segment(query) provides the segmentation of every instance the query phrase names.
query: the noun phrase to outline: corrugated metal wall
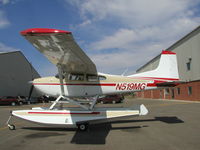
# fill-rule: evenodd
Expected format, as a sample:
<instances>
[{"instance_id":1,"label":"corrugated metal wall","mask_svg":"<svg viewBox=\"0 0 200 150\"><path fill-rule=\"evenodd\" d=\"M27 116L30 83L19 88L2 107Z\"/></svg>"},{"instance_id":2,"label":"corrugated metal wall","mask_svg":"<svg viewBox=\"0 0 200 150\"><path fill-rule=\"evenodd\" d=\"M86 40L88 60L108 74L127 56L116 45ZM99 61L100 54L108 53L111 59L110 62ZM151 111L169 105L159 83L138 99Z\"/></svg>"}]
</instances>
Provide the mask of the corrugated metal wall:
<instances>
[{"instance_id":1,"label":"corrugated metal wall","mask_svg":"<svg viewBox=\"0 0 200 150\"><path fill-rule=\"evenodd\" d=\"M18 51L16 52L0 53L0 96L20 96L18 95L24 96L28 96L30 89L31 84L27 83L30 81L32 81L32 77L35 78L41 77L40 76L37 72L30 64L21 52ZM37 95L34 91L33 96L35 95L36 96Z\"/></svg>"}]
</instances>

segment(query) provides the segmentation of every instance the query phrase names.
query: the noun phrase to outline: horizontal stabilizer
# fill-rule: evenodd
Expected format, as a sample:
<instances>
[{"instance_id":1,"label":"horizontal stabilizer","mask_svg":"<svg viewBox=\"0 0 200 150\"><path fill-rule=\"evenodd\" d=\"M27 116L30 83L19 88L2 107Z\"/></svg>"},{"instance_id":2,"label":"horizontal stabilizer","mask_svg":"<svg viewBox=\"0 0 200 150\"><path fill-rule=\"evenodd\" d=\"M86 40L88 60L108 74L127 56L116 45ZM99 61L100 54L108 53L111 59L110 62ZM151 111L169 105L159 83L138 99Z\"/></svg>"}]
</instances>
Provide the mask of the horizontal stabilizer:
<instances>
[{"instance_id":1,"label":"horizontal stabilizer","mask_svg":"<svg viewBox=\"0 0 200 150\"><path fill-rule=\"evenodd\" d=\"M175 81L171 82L168 82L156 83L156 86L161 87L173 87L179 85L181 83L183 83L183 81Z\"/></svg>"}]
</instances>

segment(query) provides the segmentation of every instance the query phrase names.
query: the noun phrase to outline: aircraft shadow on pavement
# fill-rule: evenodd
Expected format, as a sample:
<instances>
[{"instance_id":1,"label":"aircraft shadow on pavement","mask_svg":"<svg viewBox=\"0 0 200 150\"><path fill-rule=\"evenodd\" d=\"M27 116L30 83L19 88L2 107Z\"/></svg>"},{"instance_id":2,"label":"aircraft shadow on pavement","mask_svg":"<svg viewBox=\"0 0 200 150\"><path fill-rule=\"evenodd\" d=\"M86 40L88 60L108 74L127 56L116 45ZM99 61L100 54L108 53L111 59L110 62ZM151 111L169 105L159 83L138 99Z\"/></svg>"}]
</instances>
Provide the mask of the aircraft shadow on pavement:
<instances>
[{"instance_id":1,"label":"aircraft shadow on pavement","mask_svg":"<svg viewBox=\"0 0 200 150\"><path fill-rule=\"evenodd\" d=\"M54 136L66 136L65 132L68 131L76 131L71 141L72 144L105 144L106 142L106 138L110 131L111 130L119 130L131 132L137 131L137 130L145 127L149 127L148 125L134 126L125 126L121 125L118 127L112 127L112 124L135 123L133 122L148 122L159 121L170 124L180 123L184 123L184 121L175 116L166 116L162 117L155 117L152 119L147 119L129 120L125 120L113 121L109 123L104 123L92 125L89 127L88 131L82 132L84 131L80 131L74 128L61 128L33 127L23 127L23 129L32 130L43 131L27 135L26 137L29 138L42 138ZM47 132L42 132L45 131ZM53 132L56 131L58 132ZM62 132L63 130L63 134Z\"/></svg>"},{"instance_id":2,"label":"aircraft shadow on pavement","mask_svg":"<svg viewBox=\"0 0 200 150\"><path fill-rule=\"evenodd\" d=\"M142 128L141 126L137 126L121 127L112 127L111 123L102 123L100 124L90 125L88 131L80 131L75 128L56 128L50 127L52 128L46 127L24 127L21 129L31 130L40 131L42 132L38 132L27 135L26 138L33 138L31 139L37 138L41 138L59 136L65 136L67 135L66 132L71 131L76 131L71 141L72 144L105 144L106 142L106 138L110 131L111 130L133 130L137 129Z\"/></svg>"},{"instance_id":3,"label":"aircraft shadow on pavement","mask_svg":"<svg viewBox=\"0 0 200 150\"><path fill-rule=\"evenodd\" d=\"M170 117L168 116L166 117L155 117L155 120L163 122L170 124L183 123L184 123L184 121L175 116Z\"/></svg>"},{"instance_id":4,"label":"aircraft shadow on pavement","mask_svg":"<svg viewBox=\"0 0 200 150\"><path fill-rule=\"evenodd\" d=\"M131 120L127 120L113 121L112 124L117 123L122 123L137 122L146 122L159 121L170 124L183 123L184 123L184 121L175 116L158 116L160 117L155 117L152 119L145 119Z\"/></svg>"},{"instance_id":5,"label":"aircraft shadow on pavement","mask_svg":"<svg viewBox=\"0 0 200 150\"><path fill-rule=\"evenodd\" d=\"M136 130L144 127L148 127L148 125L136 126L122 127L124 126L116 127L112 127L112 124L132 123L137 122L146 122L159 121L170 124L180 123L184 123L185 122L175 116L166 116L164 117L156 117L152 119L134 120L127 120L113 121L109 123L106 123L94 125L89 128L89 131L85 132L83 132L77 131L71 141L71 143L80 144L105 144L106 142L106 138L109 133L110 130L125 130L131 132L137 131Z\"/></svg>"}]
</instances>

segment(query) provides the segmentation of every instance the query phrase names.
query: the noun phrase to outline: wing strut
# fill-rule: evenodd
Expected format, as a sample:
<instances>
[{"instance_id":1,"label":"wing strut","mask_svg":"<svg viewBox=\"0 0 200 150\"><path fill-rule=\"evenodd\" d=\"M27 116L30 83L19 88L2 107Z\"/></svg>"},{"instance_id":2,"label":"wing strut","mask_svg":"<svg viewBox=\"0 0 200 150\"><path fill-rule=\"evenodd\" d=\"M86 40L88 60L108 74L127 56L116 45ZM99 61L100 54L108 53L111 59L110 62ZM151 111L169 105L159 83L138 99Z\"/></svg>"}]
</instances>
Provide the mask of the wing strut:
<instances>
[{"instance_id":1,"label":"wing strut","mask_svg":"<svg viewBox=\"0 0 200 150\"><path fill-rule=\"evenodd\" d=\"M63 98L64 94L64 86L63 77L63 73L62 66L59 64L57 64L59 78L60 84L61 93L59 97L58 97L50 107L49 109L52 110L54 107L59 101L60 100ZM62 108L62 103L61 106Z\"/></svg>"},{"instance_id":2,"label":"wing strut","mask_svg":"<svg viewBox=\"0 0 200 150\"><path fill-rule=\"evenodd\" d=\"M99 95L96 95L94 98L94 99L89 109L92 110L94 107L98 99Z\"/></svg>"},{"instance_id":3,"label":"wing strut","mask_svg":"<svg viewBox=\"0 0 200 150\"><path fill-rule=\"evenodd\" d=\"M82 104L79 102L69 98L70 97L68 97L61 95L54 101L54 102L50 107L49 109L51 110L54 109L55 105L60 101L58 100L64 99L68 101L70 103L77 105L86 110L93 110L94 107L99 96L95 96L93 101L91 105L88 107L87 106Z\"/></svg>"},{"instance_id":4,"label":"wing strut","mask_svg":"<svg viewBox=\"0 0 200 150\"><path fill-rule=\"evenodd\" d=\"M65 99L66 100L70 103L77 105L83 108L84 109L89 110L93 110L94 107L99 96L98 95L94 97L92 104L88 107L78 102L73 100L74 99L70 99L70 98L65 96L64 91L64 87L63 76L63 72L62 67L59 63L57 66L58 70L58 72L60 83L60 87L61 91L60 95L49 108L50 110L54 109L55 105L62 99ZM62 108L62 104L61 102L61 107L59 108Z\"/></svg>"},{"instance_id":5,"label":"wing strut","mask_svg":"<svg viewBox=\"0 0 200 150\"><path fill-rule=\"evenodd\" d=\"M61 94L63 97L64 95L64 90L63 77L63 73L62 66L59 64L57 65L59 78L60 82Z\"/></svg>"}]
</instances>

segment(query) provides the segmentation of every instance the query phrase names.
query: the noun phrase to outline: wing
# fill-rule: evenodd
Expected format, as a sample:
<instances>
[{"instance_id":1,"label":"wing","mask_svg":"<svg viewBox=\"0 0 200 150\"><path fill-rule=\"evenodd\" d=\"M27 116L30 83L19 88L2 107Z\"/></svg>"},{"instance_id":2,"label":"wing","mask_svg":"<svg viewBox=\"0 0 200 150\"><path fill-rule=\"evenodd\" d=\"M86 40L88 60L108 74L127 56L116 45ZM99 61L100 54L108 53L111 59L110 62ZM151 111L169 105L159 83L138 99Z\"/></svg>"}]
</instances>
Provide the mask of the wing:
<instances>
[{"instance_id":1,"label":"wing","mask_svg":"<svg viewBox=\"0 0 200 150\"><path fill-rule=\"evenodd\" d=\"M28 29L21 32L20 32L29 42L33 44L33 46L37 49L47 57L49 61L56 65L58 65L58 64L62 66L63 71L70 73L81 73L96 74L97 72L95 64L91 61L91 60L83 51L78 45L75 41L73 37L71 32L60 30L53 29L39 28L35 28L31 29Z\"/></svg>"}]
</instances>

